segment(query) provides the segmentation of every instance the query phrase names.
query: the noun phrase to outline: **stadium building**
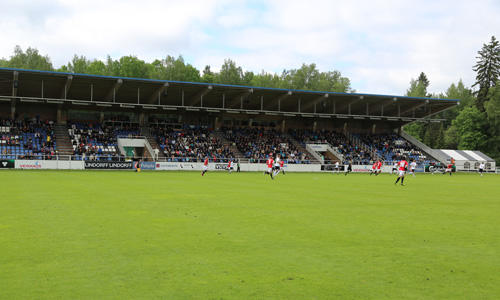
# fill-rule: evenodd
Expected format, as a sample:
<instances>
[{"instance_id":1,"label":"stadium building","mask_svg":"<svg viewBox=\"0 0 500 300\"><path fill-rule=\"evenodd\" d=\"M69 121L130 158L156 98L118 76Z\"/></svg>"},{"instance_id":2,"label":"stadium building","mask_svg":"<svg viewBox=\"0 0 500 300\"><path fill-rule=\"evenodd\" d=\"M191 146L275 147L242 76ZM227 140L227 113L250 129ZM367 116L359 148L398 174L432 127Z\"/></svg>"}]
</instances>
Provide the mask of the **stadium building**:
<instances>
[{"instance_id":1,"label":"stadium building","mask_svg":"<svg viewBox=\"0 0 500 300\"><path fill-rule=\"evenodd\" d=\"M2 167L38 168L132 168L131 160L142 159L148 169L179 169L188 166L196 170L205 157L209 157L213 168L222 168L228 160L236 160L242 163L244 170L263 170L267 154L279 154L286 162L290 170L313 171L328 170L334 162L352 161L358 171L368 170L368 165L379 158L388 165L404 156L417 160L421 166L432 164L448 164L454 152L431 149L401 130L403 125L413 122L440 122L431 116L458 105L458 100L354 93L341 93L159 80L102 76L4 68L0 68L0 158ZM476 170L480 161L487 161L487 169L495 170L494 160L479 152L459 154L458 170Z\"/></svg>"}]
</instances>

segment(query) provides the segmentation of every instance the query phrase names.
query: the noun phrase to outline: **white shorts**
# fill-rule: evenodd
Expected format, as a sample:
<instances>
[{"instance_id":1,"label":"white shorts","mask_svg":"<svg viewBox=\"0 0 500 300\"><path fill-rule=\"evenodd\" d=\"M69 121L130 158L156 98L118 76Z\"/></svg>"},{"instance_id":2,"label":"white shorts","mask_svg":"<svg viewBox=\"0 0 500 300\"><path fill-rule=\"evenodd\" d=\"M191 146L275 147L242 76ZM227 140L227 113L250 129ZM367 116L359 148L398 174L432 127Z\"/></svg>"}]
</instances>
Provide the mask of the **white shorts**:
<instances>
[{"instance_id":1,"label":"white shorts","mask_svg":"<svg viewBox=\"0 0 500 300\"><path fill-rule=\"evenodd\" d=\"M272 172L272 168L268 168L267 171L269 173L271 173Z\"/></svg>"},{"instance_id":2,"label":"white shorts","mask_svg":"<svg viewBox=\"0 0 500 300\"><path fill-rule=\"evenodd\" d=\"M208 166L203 165L205 166L202 167L203 171L207 171L208 170Z\"/></svg>"},{"instance_id":3,"label":"white shorts","mask_svg":"<svg viewBox=\"0 0 500 300\"><path fill-rule=\"evenodd\" d=\"M399 170L399 176L404 176L405 175L405 171L403 170Z\"/></svg>"},{"instance_id":4,"label":"white shorts","mask_svg":"<svg viewBox=\"0 0 500 300\"><path fill-rule=\"evenodd\" d=\"M445 172L452 172L452 169L451 168L447 168L446 167Z\"/></svg>"}]
</instances>

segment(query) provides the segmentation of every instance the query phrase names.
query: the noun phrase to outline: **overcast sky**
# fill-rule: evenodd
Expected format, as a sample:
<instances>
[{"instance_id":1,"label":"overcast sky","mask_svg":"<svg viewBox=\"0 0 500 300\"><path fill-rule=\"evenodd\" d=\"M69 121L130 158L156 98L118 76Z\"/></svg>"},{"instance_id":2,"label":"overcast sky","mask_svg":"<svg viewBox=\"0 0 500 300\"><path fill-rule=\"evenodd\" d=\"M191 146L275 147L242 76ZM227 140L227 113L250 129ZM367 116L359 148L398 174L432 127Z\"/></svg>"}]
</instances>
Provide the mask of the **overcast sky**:
<instances>
[{"instance_id":1,"label":"overcast sky","mask_svg":"<svg viewBox=\"0 0 500 300\"><path fill-rule=\"evenodd\" d=\"M240 1L219 0L165 1L143 0L139 1L67 0L56 1L0 0L0 57L9 58L16 44L24 48L31 46L50 56L56 68L66 63L76 54L92 58L104 59L108 54L115 58L131 54L148 61L168 55L183 55L185 60L201 70L207 64L217 71L225 58L233 59L246 70L280 72L284 69L297 68L303 63L316 63L321 71L337 70L351 79L353 88L360 92L395 94L400 95L405 93L411 78L415 78L423 70L431 81L430 92L444 92L450 84L462 79L468 87L474 82L473 66L477 52L493 35L500 39L500 0L458 1L421 0L417 1L316 1L312 0Z\"/></svg>"}]
</instances>

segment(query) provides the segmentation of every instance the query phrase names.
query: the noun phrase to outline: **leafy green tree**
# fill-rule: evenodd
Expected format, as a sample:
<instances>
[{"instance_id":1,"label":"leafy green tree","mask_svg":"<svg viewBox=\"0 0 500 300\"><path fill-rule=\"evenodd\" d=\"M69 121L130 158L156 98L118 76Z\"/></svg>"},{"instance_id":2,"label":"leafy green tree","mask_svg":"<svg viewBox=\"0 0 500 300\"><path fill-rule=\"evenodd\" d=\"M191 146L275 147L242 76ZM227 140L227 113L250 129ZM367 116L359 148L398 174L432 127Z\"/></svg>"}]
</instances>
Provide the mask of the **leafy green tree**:
<instances>
[{"instance_id":1,"label":"leafy green tree","mask_svg":"<svg viewBox=\"0 0 500 300\"><path fill-rule=\"evenodd\" d=\"M87 60L85 56L80 56L74 55L73 59L72 60L67 66L68 66L68 70L73 73L83 73L83 74L87 73L88 66L90 62Z\"/></svg>"},{"instance_id":2,"label":"leafy green tree","mask_svg":"<svg viewBox=\"0 0 500 300\"><path fill-rule=\"evenodd\" d=\"M243 71L241 67L237 66L235 62L233 60L229 59L225 59L223 64L219 73L218 72L217 81L218 83L229 84L233 84L237 85L242 84L243 78Z\"/></svg>"},{"instance_id":3,"label":"leafy green tree","mask_svg":"<svg viewBox=\"0 0 500 300\"><path fill-rule=\"evenodd\" d=\"M448 127L446 131L444 133L444 141L443 148L452 149L457 149L458 147L459 138L458 134L457 129L456 127L452 125L453 126Z\"/></svg>"},{"instance_id":4,"label":"leafy green tree","mask_svg":"<svg viewBox=\"0 0 500 300\"><path fill-rule=\"evenodd\" d=\"M270 87L281 88L282 86L281 79L279 75L262 71L261 73L257 74L254 75L252 79L250 84L253 86L266 87Z\"/></svg>"},{"instance_id":5,"label":"leafy green tree","mask_svg":"<svg viewBox=\"0 0 500 300\"><path fill-rule=\"evenodd\" d=\"M88 74L101 75L109 75L108 72L107 68L105 63L99 60L94 60L90 62L89 63L87 67L87 72Z\"/></svg>"},{"instance_id":6,"label":"leafy green tree","mask_svg":"<svg viewBox=\"0 0 500 300\"><path fill-rule=\"evenodd\" d=\"M54 70L52 63L49 57L41 55L37 49L29 47L25 53L20 46L16 46L14 50L14 54L7 63L6 67L29 69L39 70L50 71Z\"/></svg>"},{"instance_id":7,"label":"leafy green tree","mask_svg":"<svg viewBox=\"0 0 500 300\"><path fill-rule=\"evenodd\" d=\"M405 126L404 127L404 131L426 144L432 142L431 130L428 124L414 122ZM417 80L411 78L410 82L410 86L406 93L407 96L414 97L428 97L427 88L430 84L425 73L421 72ZM433 145L427 145L431 147Z\"/></svg>"},{"instance_id":8,"label":"leafy green tree","mask_svg":"<svg viewBox=\"0 0 500 300\"><path fill-rule=\"evenodd\" d=\"M216 82L215 81L215 74L211 71L211 67L208 65L206 65L203 71L202 78L201 78L203 82L210 83Z\"/></svg>"},{"instance_id":9,"label":"leafy green tree","mask_svg":"<svg viewBox=\"0 0 500 300\"><path fill-rule=\"evenodd\" d=\"M485 115L474 106L470 106L463 109L459 114L455 120L453 120L452 125L456 128L458 137L458 149L469 150L483 149L485 145L487 140L487 136L484 132L485 120Z\"/></svg>"},{"instance_id":10,"label":"leafy green tree","mask_svg":"<svg viewBox=\"0 0 500 300\"><path fill-rule=\"evenodd\" d=\"M427 77L425 73L423 72L421 72L417 80L423 87L424 85L426 92L427 90L427 89L430 84L430 82Z\"/></svg>"},{"instance_id":11,"label":"leafy green tree","mask_svg":"<svg viewBox=\"0 0 500 300\"><path fill-rule=\"evenodd\" d=\"M485 103L486 113L489 126L488 129L489 136L488 143L486 148L488 153L498 161L500 161L500 85L497 84L494 88L491 88L488 97L489 101Z\"/></svg>"},{"instance_id":12,"label":"leafy green tree","mask_svg":"<svg viewBox=\"0 0 500 300\"><path fill-rule=\"evenodd\" d=\"M429 81L426 75L422 71L420 75L419 75L418 79L411 79L410 83L410 87L407 91L406 95L412 97L429 97L428 92L427 94L427 89L429 85Z\"/></svg>"},{"instance_id":13,"label":"leafy green tree","mask_svg":"<svg viewBox=\"0 0 500 300\"><path fill-rule=\"evenodd\" d=\"M118 61L117 68L113 71L117 72L113 75L118 76L127 77L148 78L149 73L148 67L146 63L135 56L122 56Z\"/></svg>"},{"instance_id":14,"label":"leafy green tree","mask_svg":"<svg viewBox=\"0 0 500 300\"><path fill-rule=\"evenodd\" d=\"M163 63L165 69L165 73L164 77L159 79L172 80L184 81L195 82L199 82L201 78L199 70L194 67L190 64L186 64L182 56L179 56L177 59L172 56L167 56Z\"/></svg>"},{"instance_id":15,"label":"leafy green tree","mask_svg":"<svg viewBox=\"0 0 500 300\"><path fill-rule=\"evenodd\" d=\"M477 62L472 69L477 72L476 81L473 86L478 86L477 99L476 105L481 112L485 110L484 104L488 99L488 95L490 87L495 86L497 81L500 79L500 48L499 41L493 36L492 36L489 44L483 44L482 49L478 53Z\"/></svg>"}]
</instances>

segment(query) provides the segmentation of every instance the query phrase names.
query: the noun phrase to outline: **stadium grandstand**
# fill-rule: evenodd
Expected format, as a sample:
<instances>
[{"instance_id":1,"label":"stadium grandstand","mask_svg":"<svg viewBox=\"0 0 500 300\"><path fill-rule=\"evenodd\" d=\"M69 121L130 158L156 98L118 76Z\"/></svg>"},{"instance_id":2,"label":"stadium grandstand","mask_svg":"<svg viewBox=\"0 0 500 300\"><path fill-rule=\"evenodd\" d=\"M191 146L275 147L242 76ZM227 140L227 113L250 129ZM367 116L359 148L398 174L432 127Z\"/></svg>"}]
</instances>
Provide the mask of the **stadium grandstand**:
<instances>
[{"instance_id":1,"label":"stadium grandstand","mask_svg":"<svg viewBox=\"0 0 500 300\"><path fill-rule=\"evenodd\" d=\"M23 159L89 161L127 161L133 159L162 162L202 162L206 156L214 162L240 161L246 163L263 163L269 154L278 154L289 164L321 164L323 169L336 162L366 165L380 159L388 166L405 155L421 164L446 163L452 158L441 151L433 150L402 131L402 126L412 122L440 122L433 115L457 105L459 100L382 95L295 90L218 84L127 78L4 68L0 68L0 159ZM480 154L469 154L462 157L485 157Z\"/></svg>"}]
</instances>

